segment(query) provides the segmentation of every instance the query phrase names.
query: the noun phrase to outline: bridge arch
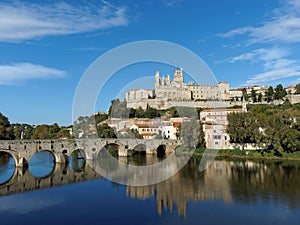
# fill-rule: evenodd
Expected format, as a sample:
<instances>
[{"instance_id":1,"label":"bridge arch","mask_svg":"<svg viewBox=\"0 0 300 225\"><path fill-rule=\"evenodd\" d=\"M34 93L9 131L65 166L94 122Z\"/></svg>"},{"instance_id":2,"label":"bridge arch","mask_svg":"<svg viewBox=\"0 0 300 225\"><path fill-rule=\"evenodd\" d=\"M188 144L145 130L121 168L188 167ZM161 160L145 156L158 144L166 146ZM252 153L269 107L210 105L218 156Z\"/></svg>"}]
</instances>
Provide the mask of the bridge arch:
<instances>
[{"instance_id":1,"label":"bridge arch","mask_svg":"<svg viewBox=\"0 0 300 225\"><path fill-rule=\"evenodd\" d=\"M133 148L134 152L135 153L136 153L144 155L146 154L146 145L142 143L137 145Z\"/></svg>"},{"instance_id":2,"label":"bridge arch","mask_svg":"<svg viewBox=\"0 0 300 225\"><path fill-rule=\"evenodd\" d=\"M103 149L107 151L114 156L118 155L120 147L121 147L119 143L111 142L113 143L108 143L101 149Z\"/></svg>"},{"instance_id":3,"label":"bridge arch","mask_svg":"<svg viewBox=\"0 0 300 225\"><path fill-rule=\"evenodd\" d=\"M7 161L5 166L8 166L8 168L4 169L4 174L2 170L1 174L0 185L4 185L10 182L16 176L17 170L16 166L17 162L14 156L14 155L9 152L0 150L1 157L5 156L5 154L9 156L8 161ZM13 161L13 165L14 163L12 170L10 167L10 157Z\"/></svg>"},{"instance_id":4,"label":"bridge arch","mask_svg":"<svg viewBox=\"0 0 300 225\"><path fill-rule=\"evenodd\" d=\"M82 149L73 149L69 154L69 168L75 173L82 172L85 166L87 157L86 156L86 152Z\"/></svg>"},{"instance_id":5,"label":"bridge arch","mask_svg":"<svg viewBox=\"0 0 300 225\"><path fill-rule=\"evenodd\" d=\"M13 157L15 164L15 166L17 166L19 162L19 157L17 156L17 152L12 150L10 150L0 149L0 154L1 152L6 153Z\"/></svg>"},{"instance_id":6,"label":"bridge arch","mask_svg":"<svg viewBox=\"0 0 300 225\"><path fill-rule=\"evenodd\" d=\"M158 157L162 158L165 157L166 153L166 145L164 144L162 144L158 146L156 150L157 156Z\"/></svg>"},{"instance_id":7,"label":"bridge arch","mask_svg":"<svg viewBox=\"0 0 300 225\"><path fill-rule=\"evenodd\" d=\"M57 156L53 151L47 150L41 150L39 151L34 153L30 158L28 164L29 168L29 172L31 175L32 176L39 179L43 179L48 177L52 175L55 170L57 158ZM35 159L40 156L41 158ZM50 159L52 161L46 161ZM52 159L47 157L52 157ZM33 160L37 159L36 160L36 161Z\"/></svg>"}]
</instances>

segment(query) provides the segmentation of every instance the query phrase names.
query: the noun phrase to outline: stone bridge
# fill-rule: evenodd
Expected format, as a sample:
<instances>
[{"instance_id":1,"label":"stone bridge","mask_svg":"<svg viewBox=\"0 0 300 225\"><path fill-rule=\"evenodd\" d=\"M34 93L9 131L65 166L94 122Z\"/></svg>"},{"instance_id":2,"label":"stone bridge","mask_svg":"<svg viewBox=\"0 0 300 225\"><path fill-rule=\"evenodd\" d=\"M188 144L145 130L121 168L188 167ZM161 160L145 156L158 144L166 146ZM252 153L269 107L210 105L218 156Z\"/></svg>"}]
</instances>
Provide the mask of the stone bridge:
<instances>
[{"instance_id":1,"label":"stone bridge","mask_svg":"<svg viewBox=\"0 0 300 225\"><path fill-rule=\"evenodd\" d=\"M96 159L100 151L109 146L114 146L118 148L118 156L130 156L131 153L135 151L144 152L147 154L165 154L172 153L180 143L176 140L162 139L147 140L143 139L101 139L77 139L55 140L0 140L0 152L7 152L14 158L16 167L22 167L27 165L34 154L41 151L46 151L51 152L54 156L56 163L66 163L68 158L75 151L79 150L83 155L85 159L90 160Z\"/></svg>"},{"instance_id":2,"label":"stone bridge","mask_svg":"<svg viewBox=\"0 0 300 225\"><path fill-rule=\"evenodd\" d=\"M70 169L67 165L61 164L55 164L53 171L45 177L41 178L37 178L33 176L27 168L16 168L13 175L9 180L4 183L0 184L0 196L4 196L14 194L37 190L49 188L56 187L63 185L87 181L88 180L92 180L102 178L99 174L86 164L83 170L79 171L74 171Z\"/></svg>"}]
</instances>

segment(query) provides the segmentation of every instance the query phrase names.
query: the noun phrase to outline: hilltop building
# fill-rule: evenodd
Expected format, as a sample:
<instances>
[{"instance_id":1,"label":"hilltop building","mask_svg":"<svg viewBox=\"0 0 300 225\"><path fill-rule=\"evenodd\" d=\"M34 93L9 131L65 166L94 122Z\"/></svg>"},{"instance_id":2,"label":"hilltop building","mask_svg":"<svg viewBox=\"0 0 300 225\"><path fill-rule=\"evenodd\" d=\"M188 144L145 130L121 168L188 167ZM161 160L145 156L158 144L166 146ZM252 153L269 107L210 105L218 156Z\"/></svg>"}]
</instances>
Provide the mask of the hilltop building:
<instances>
[{"instance_id":1,"label":"hilltop building","mask_svg":"<svg viewBox=\"0 0 300 225\"><path fill-rule=\"evenodd\" d=\"M172 81L169 73L166 77L160 77L159 71L156 72L154 78L155 88L154 90L140 89L131 90L126 93L126 100L128 107L133 108L137 108L140 106L145 109L147 105L149 105L154 108L168 108L170 104L170 106L180 106L199 107L195 106L195 102L203 101L208 100L229 100L230 96L229 87L229 82L221 82L216 85L200 85L193 82L184 83L184 78L182 69L177 68L174 72L173 79Z\"/></svg>"}]
</instances>

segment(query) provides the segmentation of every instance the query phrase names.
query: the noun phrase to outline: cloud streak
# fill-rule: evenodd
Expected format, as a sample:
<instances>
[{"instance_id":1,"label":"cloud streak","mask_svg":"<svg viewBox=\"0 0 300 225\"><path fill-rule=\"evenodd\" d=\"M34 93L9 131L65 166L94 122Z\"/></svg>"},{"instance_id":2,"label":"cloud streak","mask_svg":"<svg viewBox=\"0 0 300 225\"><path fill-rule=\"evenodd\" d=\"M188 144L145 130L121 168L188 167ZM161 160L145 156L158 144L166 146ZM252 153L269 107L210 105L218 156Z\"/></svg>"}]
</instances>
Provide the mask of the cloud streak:
<instances>
[{"instance_id":1,"label":"cloud streak","mask_svg":"<svg viewBox=\"0 0 300 225\"><path fill-rule=\"evenodd\" d=\"M247 81L248 84L255 84L262 83L284 78L295 76L299 76L300 74L299 70L300 66L298 66L296 61L286 58L289 54L288 50L284 48L261 48L236 56L228 58L226 61L232 63L241 62L262 63L264 68L264 72L254 75L250 76L250 77Z\"/></svg>"},{"instance_id":2,"label":"cloud streak","mask_svg":"<svg viewBox=\"0 0 300 225\"><path fill-rule=\"evenodd\" d=\"M261 83L268 82L284 78L292 77L296 76L300 76L299 67L293 67L291 68L287 68L276 70L274 70L258 74L255 75L250 77L247 81L248 84L256 84Z\"/></svg>"},{"instance_id":3,"label":"cloud streak","mask_svg":"<svg viewBox=\"0 0 300 225\"><path fill-rule=\"evenodd\" d=\"M116 7L109 3L104 1L101 3L92 3L90 2L86 5L81 5L69 4L65 2L61 2L52 4L44 4L22 3L18 1L17 2L5 3L0 3L0 41L5 42L18 42L26 40L37 39L49 36L63 35L87 32L96 31L118 26L126 26L129 22L126 13L126 9L123 7Z\"/></svg>"},{"instance_id":4,"label":"cloud streak","mask_svg":"<svg viewBox=\"0 0 300 225\"><path fill-rule=\"evenodd\" d=\"M15 63L17 64L4 65L0 65L0 85L18 85L28 80L38 79L42 79L61 78L65 77L67 73L64 71L35 64L29 63Z\"/></svg>"},{"instance_id":5,"label":"cloud streak","mask_svg":"<svg viewBox=\"0 0 300 225\"><path fill-rule=\"evenodd\" d=\"M223 37L228 38L240 35L246 35L249 37L248 44L259 43L272 43L276 42L289 43L293 43L300 42L300 5L299 1L289 1L281 8L273 11L274 16L269 20L263 22L261 26L249 26L237 28L229 31L225 33L219 35Z\"/></svg>"}]
</instances>

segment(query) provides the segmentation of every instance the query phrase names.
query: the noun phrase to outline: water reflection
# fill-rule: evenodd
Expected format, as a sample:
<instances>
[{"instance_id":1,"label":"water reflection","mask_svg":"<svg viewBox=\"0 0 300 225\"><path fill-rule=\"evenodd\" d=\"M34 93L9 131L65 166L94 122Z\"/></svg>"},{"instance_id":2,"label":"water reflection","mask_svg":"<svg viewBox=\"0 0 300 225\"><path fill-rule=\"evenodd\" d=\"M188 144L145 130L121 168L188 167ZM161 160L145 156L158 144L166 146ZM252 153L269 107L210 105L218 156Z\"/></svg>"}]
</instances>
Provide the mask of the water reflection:
<instances>
[{"instance_id":1,"label":"water reflection","mask_svg":"<svg viewBox=\"0 0 300 225\"><path fill-rule=\"evenodd\" d=\"M14 174L15 170L15 162L13 158L10 154L6 153L0 153L0 185L10 180L11 178Z\"/></svg>"},{"instance_id":2,"label":"water reflection","mask_svg":"<svg viewBox=\"0 0 300 225\"><path fill-rule=\"evenodd\" d=\"M75 172L82 172L84 169L86 161L85 158L84 154L79 150L77 150L73 152L69 158L69 165L70 169L74 171Z\"/></svg>"},{"instance_id":3,"label":"water reflection","mask_svg":"<svg viewBox=\"0 0 300 225\"><path fill-rule=\"evenodd\" d=\"M218 201L224 204L231 205L239 203L254 204L258 202L262 202L266 204L271 204L288 206L291 210L300 209L300 162L251 161L229 160L215 160L205 171L201 172L198 170L200 158L193 157L179 172L169 179L156 184L141 187L131 186L126 186L126 195L135 199L144 199L155 198L158 214L162 215L166 209L172 213L175 209L178 215L186 217L187 213L187 205L191 203L199 203L205 201ZM21 170L17 169L12 178L4 184L0 184L0 196L53 187L102 178L78 155L70 161L70 166L56 164L53 170L48 176L41 178L34 177L26 170ZM137 155L136 157L130 158L123 158L126 163L134 165L142 165L146 162L152 163L159 159L157 157ZM9 159L1 157L0 165L9 165ZM9 166L2 166L1 175Z\"/></svg>"},{"instance_id":4,"label":"water reflection","mask_svg":"<svg viewBox=\"0 0 300 225\"><path fill-rule=\"evenodd\" d=\"M42 151L34 154L31 158L29 162L29 170L32 175L33 176L37 178L41 178L49 176L53 171L55 166L55 159L53 154L47 151Z\"/></svg>"}]
</instances>

